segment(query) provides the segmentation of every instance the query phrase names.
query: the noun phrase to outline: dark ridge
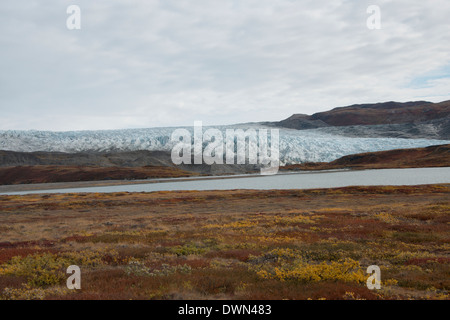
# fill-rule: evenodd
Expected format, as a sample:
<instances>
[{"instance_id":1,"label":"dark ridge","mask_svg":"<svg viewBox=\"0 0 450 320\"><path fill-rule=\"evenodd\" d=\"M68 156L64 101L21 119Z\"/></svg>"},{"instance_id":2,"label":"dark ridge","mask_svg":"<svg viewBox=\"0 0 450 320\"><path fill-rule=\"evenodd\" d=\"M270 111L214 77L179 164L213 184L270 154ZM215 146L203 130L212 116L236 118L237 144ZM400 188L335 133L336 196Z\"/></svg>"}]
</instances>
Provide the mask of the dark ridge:
<instances>
[{"instance_id":1,"label":"dark ridge","mask_svg":"<svg viewBox=\"0 0 450 320\"><path fill-rule=\"evenodd\" d=\"M295 114L284 120L271 123L273 125L295 129L309 129L325 127L356 126L359 125L382 125L405 124L419 124L435 120L450 119L450 101L446 101L439 103L433 103L425 101L416 101L403 103L390 101L390 102L371 104L360 104L344 107L335 108L329 111L316 113L312 115L299 114ZM443 128L444 132L450 130Z\"/></svg>"}]
</instances>

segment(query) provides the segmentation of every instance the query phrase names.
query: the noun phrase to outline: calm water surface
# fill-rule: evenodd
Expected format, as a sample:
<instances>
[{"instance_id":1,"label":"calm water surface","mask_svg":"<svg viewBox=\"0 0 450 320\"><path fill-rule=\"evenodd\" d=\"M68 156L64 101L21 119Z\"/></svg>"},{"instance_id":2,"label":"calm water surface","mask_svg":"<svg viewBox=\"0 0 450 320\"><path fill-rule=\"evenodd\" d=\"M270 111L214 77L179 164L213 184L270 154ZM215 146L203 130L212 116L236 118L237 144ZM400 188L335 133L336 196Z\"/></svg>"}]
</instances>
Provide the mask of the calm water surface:
<instances>
[{"instance_id":1,"label":"calm water surface","mask_svg":"<svg viewBox=\"0 0 450 320\"><path fill-rule=\"evenodd\" d=\"M54 193L113 192L141 192L164 191L187 190L221 190L244 189L257 189L261 190L278 189L296 189L329 188L351 186L398 185L411 185L445 183L450 183L450 167L442 168L387 169L354 171L314 172L307 172L283 174L268 176L254 175L220 179L210 177L198 180L176 181L168 179L164 182L111 186L46 190L2 193L9 194Z\"/></svg>"}]
</instances>

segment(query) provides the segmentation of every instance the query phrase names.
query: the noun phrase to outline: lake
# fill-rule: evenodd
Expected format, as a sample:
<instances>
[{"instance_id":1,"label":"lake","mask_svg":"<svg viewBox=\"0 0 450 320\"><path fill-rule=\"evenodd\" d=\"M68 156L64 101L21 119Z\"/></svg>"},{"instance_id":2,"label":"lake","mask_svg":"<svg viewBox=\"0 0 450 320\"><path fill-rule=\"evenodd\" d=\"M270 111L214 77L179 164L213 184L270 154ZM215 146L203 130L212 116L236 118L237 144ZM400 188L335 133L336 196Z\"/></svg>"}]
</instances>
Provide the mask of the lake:
<instances>
[{"instance_id":1,"label":"lake","mask_svg":"<svg viewBox=\"0 0 450 320\"><path fill-rule=\"evenodd\" d=\"M250 189L268 190L273 189L299 189L330 188L350 186L400 185L409 185L450 183L450 166L440 168L385 169L349 171L318 171L310 172L282 173L270 176L253 175L173 179L159 179L154 182L135 184L130 184L111 186L59 189L17 192L5 192L0 194L17 195L43 193L74 193L97 192L103 193L116 192L143 192L189 190L217 190Z\"/></svg>"}]
</instances>

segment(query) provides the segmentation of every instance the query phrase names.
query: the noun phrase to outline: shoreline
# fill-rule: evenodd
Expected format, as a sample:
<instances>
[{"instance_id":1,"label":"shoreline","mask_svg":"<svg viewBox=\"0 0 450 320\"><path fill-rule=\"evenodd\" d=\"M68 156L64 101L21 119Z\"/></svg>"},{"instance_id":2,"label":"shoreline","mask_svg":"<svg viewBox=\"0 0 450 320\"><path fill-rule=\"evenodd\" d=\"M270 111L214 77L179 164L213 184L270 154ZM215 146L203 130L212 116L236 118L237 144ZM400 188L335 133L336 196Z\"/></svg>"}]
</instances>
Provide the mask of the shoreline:
<instances>
[{"instance_id":1,"label":"shoreline","mask_svg":"<svg viewBox=\"0 0 450 320\"><path fill-rule=\"evenodd\" d=\"M376 168L372 169L366 168L351 169L341 169L289 171L283 171L271 176L258 174L244 174L213 176L177 177L179 178L158 178L139 180L125 180L91 181L67 182L34 184L12 185L0 186L0 196L19 194L48 193L88 193L105 192L109 193L115 191L96 191L100 188L105 188L123 186L133 186L172 183L173 189L162 188L157 190L144 191L142 192L166 191L189 190L187 189L179 189L173 184L187 182L195 182L221 180L264 178L300 175L332 174L347 173L351 174L357 172L370 174L370 171L379 170L397 170L420 169L432 169L434 168L390 168L392 169ZM296 189L327 188L331 189L336 187L355 186L379 186L402 185L396 183L392 184L388 182L380 181L380 183L369 184L365 183L353 183L346 185L333 185L333 183L325 186L322 182L320 186L305 187L297 186L290 188L279 188L275 186L272 188L247 187L225 188L198 189L194 188L191 190L229 190L250 189L261 190ZM403 184L405 185L419 185L442 184L448 184L450 181L437 181L418 181L412 184L408 182ZM128 192L140 192L133 188L127 191ZM450 167L435 167L434 169L442 169ZM85 191L90 188L95 188L91 191ZM61 190L61 192L52 192L55 190Z\"/></svg>"},{"instance_id":2,"label":"shoreline","mask_svg":"<svg viewBox=\"0 0 450 320\"><path fill-rule=\"evenodd\" d=\"M29 165L7 166L0 167L0 193L15 192L34 192L42 190L69 189L100 187L109 187L125 185L137 185L159 183L168 183L188 181L217 180L260 177L265 177L257 169L245 167L229 167L225 170L201 167L174 167L163 163L164 153L142 151L137 153L131 153L126 157L122 154L118 164L116 157L109 156L108 161L118 167L85 165L80 164L85 160L82 156L75 166L66 161L73 161L73 155L67 154L68 160L55 159L55 153L44 153L41 158L36 160L39 165L32 165L32 161L28 158ZM296 164L280 166L276 176L286 175L338 172L351 172L381 169L395 169L450 168L450 144L422 148L402 149L347 155L331 162L320 162ZM5 153L0 164L4 165L8 155L14 159L30 157L30 154ZM105 162L97 159L98 164ZM149 161L154 164L149 166Z\"/></svg>"},{"instance_id":3,"label":"shoreline","mask_svg":"<svg viewBox=\"0 0 450 320\"><path fill-rule=\"evenodd\" d=\"M254 177L266 177L258 173L250 173L248 174L222 175L196 176L190 177L168 178L137 179L135 180L113 180L91 181L58 182L50 183L28 184L4 185L0 185L0 194L8 192L19 192L45 190L64 189L99 187L117 186L124 185L133 185L159 183L179 182L188 181L215 180L232 179ZM310 174L319 173L335 172L358 171L369 170L371 169L359 169L355 170L349 169L332 169L328 170L314 170L288 171L280 172L276 175Z\"/></svg>"}]
</instances>

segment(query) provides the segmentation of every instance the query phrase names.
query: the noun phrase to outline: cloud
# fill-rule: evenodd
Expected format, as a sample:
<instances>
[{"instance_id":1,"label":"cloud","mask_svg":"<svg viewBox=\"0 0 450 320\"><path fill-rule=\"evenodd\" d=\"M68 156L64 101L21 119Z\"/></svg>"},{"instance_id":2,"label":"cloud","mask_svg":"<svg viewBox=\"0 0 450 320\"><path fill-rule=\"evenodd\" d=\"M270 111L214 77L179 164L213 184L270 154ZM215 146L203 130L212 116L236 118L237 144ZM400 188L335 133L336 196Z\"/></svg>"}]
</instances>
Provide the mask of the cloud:
<instances>
[{"instance_id":1,"label":"cloud","mask_svg":"<svg viewBox=\"0 0 450 320\"><path fill-rule=\"evenodd\" d=\"M447 22L450 15L450 3L445 0L425 1L411 0L383 1L251 0L195 1L189 0L75 1L49 1L44 5L32 0L25 2L7 2L0 7L0 113L0 130L15 129L68 130L190 125L200 119L207 125L284 119L293 113L312 113L350 104L394 100L403 101L427 99L433 101L450 100L448 66L450 62L450 35ZM81 9L81 30L67 30L66 25L66 7L76 3ZM372 4L380 5L382 30L370 30L366 27L367 7Z\"/></svg>"}]
</instances>

